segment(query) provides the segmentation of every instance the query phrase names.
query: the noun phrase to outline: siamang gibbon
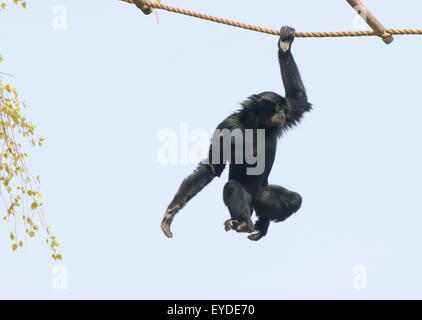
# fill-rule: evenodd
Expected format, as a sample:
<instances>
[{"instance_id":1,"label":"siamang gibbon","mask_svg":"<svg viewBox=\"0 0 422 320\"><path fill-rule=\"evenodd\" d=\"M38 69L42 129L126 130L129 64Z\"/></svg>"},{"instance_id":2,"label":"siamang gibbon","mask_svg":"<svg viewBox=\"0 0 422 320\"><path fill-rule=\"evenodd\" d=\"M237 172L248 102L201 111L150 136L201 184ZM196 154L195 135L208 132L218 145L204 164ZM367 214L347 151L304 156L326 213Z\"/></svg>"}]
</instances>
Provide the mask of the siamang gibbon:
<instances>
[{"instance_id":1,"label":"siamang gibbon","mask_svg":"<svg viewBox=\"0 0 422 320\"><path fill-rule=\"evenodd\" d=\"M225 231L234 230L238 232L249 233L248 239L255 241L259 240L266 235L271 221L279 222L284 220L300 209L303 200L299 194L277 185L269 185L268 178L275 160L277 140L283 132L299 123L304 113L312 110L297 66L291 52L291 45L294 40L294 29L287 26L281 28L280 37L278 43L278 55L282 78L285 90L285 98L274 92L265 92L253 95L241 104L242 109L232 114L218 126L211 142L208 158L200 163L194 172L183 181L174 198L167 209L161 224L161 228L167 237L173 237L170 227L176 213L184 207L186 203L216 177L220 177L227 163L230 162L229 179L224 188L223 195L224 202L230 212L231 218L224 223ZM248 151L259 160L264 159L262 169L258 172L250 172L254 164L234 160L239 154L245 156ZM218 152L217 144L221 150L221 139L229 135L229 149L231 156L224 155L222 151ZM258 219L254 225L251 218L254 209ZM234 141L239 135L243 137L243 142L239 144Z\"/></svg>"}]
</instances>

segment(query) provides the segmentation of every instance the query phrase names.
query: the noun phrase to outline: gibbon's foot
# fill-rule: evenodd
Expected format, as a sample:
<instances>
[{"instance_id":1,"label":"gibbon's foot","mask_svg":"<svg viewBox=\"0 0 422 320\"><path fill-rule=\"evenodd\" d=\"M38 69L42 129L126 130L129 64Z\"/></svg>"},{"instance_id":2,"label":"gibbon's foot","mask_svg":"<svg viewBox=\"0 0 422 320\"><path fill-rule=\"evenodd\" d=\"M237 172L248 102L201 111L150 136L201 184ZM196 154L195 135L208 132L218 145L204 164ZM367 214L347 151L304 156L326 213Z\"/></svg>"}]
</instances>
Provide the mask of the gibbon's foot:
<instances>
[{"instance_id":1,"label":"gibbon's foot","mask_svg":"<svg viewBox=\"0 0 422 320\"><path fill-rule=\"evenodd\" d=\"M249 233L253 232L254 228L254 226L252 222L248 224L247 222L241 222L237 220L233 219L228 219L224 224L226 232L227 231L234 230L241 233Z\"/></svg>"},{"instance_id":2,"label":"gibbon's foot","mask_svg":"<svg viewBox=\"0 0 422 320\"><path fill-rule=\"evenodd\" d=\"M170 229L170 224L166 222L163 219L163 222L161 224L161 228L164 233L167 236L165 237L172 238L173 236L173 235Z\"/></svg>"},{"instance_id":3,"label":"gibbon's foot","mask_svg":"<svg viewBox=\"0 0 422 320\"><path fill-rule=\"evenodd\" d=\"M171 233L170 227L176 213L180 210L180 206L174 206L173 208L167 209L161 224L161 228L164 233L168 238L172 238L173 236L172 231Z\"/></svg>"},{"instance_id":4,"label":"gibbon's foot","mask_svg":"<svg viewBox=\"0 0 422 320\"><path fill-rule=\"evenodd\" d=\"M251 234L248 236L248 239L252 241L258 241L264 237L264 236L259 230L258 232Z\"/></svg>"},{"instance_id":5,"label":"gibbon's foot","mask_svg":"<svg viewBox=\"0 0 422 320\"><path fill-rule=\"evenodd\" d=\"M226 233L227 232L231 230L236 230L237 226L239 225L239 221L231 219L230 219L226 221L225 221L224 225Z\"/></svg>"}]
</instances>

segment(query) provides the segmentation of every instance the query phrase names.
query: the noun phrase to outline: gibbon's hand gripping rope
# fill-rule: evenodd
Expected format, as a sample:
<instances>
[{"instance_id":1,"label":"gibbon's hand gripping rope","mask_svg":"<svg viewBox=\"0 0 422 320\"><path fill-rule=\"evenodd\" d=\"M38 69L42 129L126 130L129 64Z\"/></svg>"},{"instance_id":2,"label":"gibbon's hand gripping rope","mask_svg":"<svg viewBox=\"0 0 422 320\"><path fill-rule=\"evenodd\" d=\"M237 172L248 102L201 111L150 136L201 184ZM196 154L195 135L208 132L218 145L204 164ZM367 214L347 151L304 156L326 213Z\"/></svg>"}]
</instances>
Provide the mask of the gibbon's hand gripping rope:
<instances>
[{"instance_id":1,"label":"gibbon's hand gripping rope","mask_svg":"<svg viewBox=\"0 0 422 320\"><path fill-rule=\"evenodd\" d=\"M348 31L326 32L295 32L294 37L349 37L372 36L379 36L386 44L390 44L394 40L393 35L422 35L422 29L386 29L365 6L360 0L346 0L361 16L374 31ZM174 7L164 4L147 0L120 0L125 2L134 4L146 15L152 13L153 9L159 9L207 20L232 26L274 35L280 35L279 30L272 29L248 24L223 18L217 17L188 10Z\"/></svg>"}]
</instances>

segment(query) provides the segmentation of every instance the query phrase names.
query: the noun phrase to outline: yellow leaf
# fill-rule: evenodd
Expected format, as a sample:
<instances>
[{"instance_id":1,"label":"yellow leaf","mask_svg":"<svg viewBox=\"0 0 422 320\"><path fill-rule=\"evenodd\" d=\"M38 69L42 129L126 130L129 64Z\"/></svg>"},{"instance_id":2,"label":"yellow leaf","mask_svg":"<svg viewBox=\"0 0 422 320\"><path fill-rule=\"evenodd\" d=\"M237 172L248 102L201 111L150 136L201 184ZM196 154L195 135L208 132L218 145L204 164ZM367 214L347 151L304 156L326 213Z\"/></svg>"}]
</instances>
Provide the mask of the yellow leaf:
<instances>
[{"instance_id":1,"label":"yellow leaf","mask_svg":"<svg viewBox=\"0 0 422 320\"><path fill-rule=\"evenodd\" d=\"M59 243L55 240L54 239L50 245L51 248L58 247L59 245Z\"/></svg>"}]
</instances>

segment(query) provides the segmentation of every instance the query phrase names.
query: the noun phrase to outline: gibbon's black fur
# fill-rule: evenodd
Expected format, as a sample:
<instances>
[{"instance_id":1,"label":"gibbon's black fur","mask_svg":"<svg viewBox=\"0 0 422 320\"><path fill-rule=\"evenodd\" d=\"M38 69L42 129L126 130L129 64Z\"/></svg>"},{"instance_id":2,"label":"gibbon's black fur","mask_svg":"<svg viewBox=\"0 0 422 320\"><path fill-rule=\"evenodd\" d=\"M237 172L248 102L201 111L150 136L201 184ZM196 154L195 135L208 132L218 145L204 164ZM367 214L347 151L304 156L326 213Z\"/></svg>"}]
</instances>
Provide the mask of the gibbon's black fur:
<instances>
[{"instance_id":1,"label":"gibbon's black fur","mask_svg":"<svg viewBox=\"0 0 422 320\"><path fill-rule=\"evenodd\" d=\"M302 199L299 194L277 185L269 185L268 180L276 155L277 140L283 132L299 123L304 113L311 110L311 105L308 101L305 89L300 76L298 68L290 50L293 39L294 28L286 26L281 29L281 34L278 44L279 49L278 54L281 74L286 94L285 98L274 92L265 92L251 96L241 104L242 109L234 113L224 120L216 129L225 130L230 134L236 132L244 138L241 155L245 156L247 149L257 156L265 156L265 165L259 174L248 174L248 169L254 166L245 162L241 163L236 162L233 156L236 152L233 142L233 136L230 136L231 157L227 159L220 150L216 158L213 148L218 141L220 147L224 134L215 135L211 143L208 159L200 163L195 171L183 181L173 200L168 207L161 225L163 231L167 237L172 237L170 226L176 213L192 198L216 177L220 177L227 163L230 162L229 179L224 188L223 195L224 202L230 212L231 218L224 223L226 231L233 230L239 232L252 233L247 237L251 240L257 241L266 235L271 221L279 222L285 220L301 207ZM259 129L264 129L265 148L260 150L257 141L257 136ZM258 219L254 226L251 217L254 210ZM248 139L246 133L248 129L253 133Z\"/></svg>"}]
</instances>

